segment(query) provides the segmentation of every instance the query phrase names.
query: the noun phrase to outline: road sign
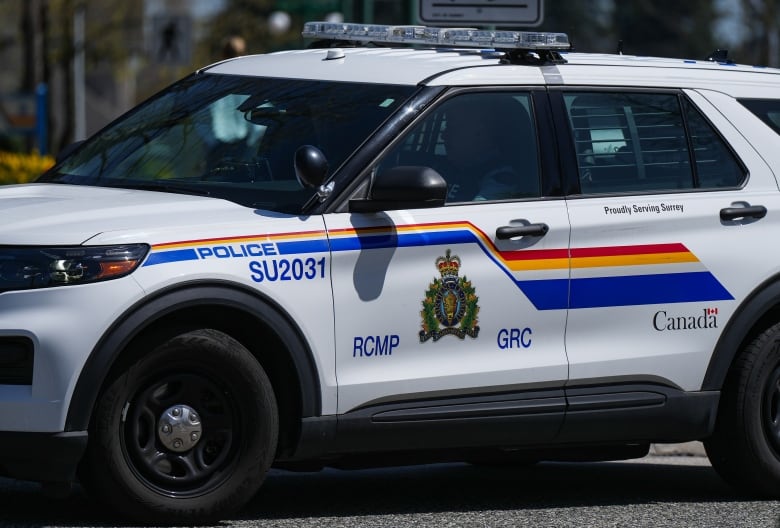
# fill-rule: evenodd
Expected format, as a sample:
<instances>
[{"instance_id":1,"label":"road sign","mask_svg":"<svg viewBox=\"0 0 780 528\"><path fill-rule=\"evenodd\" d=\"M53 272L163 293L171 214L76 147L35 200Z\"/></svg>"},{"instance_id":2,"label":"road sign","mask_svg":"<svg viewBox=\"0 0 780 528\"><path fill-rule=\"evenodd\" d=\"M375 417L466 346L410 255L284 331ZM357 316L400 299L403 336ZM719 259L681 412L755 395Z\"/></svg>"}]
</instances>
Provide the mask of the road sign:
<instances>
[{"instance_id":1,"label":"road sign","mask_svg":"<svg viewBox=\"0 0 780 528\"><path fill-rule=\"evenodd\" d=\"M423 23L438 25L469 25L482 26L486 25L501 26L539 26L543 20L543 0L420 0L420 19Z\"/></svg>"}]
</instances>

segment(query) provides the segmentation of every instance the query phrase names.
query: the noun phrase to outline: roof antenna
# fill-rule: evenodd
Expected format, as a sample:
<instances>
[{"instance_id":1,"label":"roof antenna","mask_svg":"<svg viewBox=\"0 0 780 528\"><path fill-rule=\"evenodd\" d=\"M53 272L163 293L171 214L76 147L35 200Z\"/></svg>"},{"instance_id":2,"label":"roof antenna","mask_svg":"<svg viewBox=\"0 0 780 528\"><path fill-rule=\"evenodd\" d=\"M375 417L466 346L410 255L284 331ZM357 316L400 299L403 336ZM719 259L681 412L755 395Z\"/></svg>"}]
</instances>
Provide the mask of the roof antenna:
<instances>
[{"instance_id":1,"label":"roof antenna","mask_svg":"<svg viewBox=\"0 0 780 528\"><path fill-rule=\"evenodd\" d=\"M618 42L617 50L617 54L619 55L623 55L623 41L621 38Z\"/></svg>"},{"instance_id":2,"label":"roof antenna","mask_svg":"<svg viewBox=\"0 0 780 528\"><path fill-rule=\"evenodd\" d=\"M713 62L723 63L728 64L734 64L734 62L727 58L728 53L728 49L717 49L709 55L706 60Z\"/></svg>"}]
</instances>

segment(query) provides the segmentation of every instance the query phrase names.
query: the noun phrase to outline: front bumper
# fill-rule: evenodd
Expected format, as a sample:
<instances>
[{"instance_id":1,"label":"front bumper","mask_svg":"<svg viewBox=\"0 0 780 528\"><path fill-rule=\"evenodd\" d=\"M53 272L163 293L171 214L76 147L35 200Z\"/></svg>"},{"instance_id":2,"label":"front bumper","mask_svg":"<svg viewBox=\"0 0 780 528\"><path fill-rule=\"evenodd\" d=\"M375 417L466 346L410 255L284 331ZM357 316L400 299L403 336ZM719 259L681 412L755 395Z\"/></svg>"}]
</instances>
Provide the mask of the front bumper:
<instances>
[{"instance_id":1,"label":"front bumper","mask_svg":"<svg viewBox=\"0 0 780 528\"><path fill-rule=\"evenodd\" d=\"M11 478L48 483L59 483L75 481L77 468L86 448L88 435L86 431L55 433L0 432L0 475Z\"/></svg>"},{"instance_id":2,"label":"front bumper","mask_svg":"<svg viewBox=\"0 0 780 528\"><path fill-rule=\"evenodd\" d=\"M101 338L122 313L142 296L143 291L131 277L93 284L0 293L0 346L0 377L6 384L0 383L0 432L25 432L54 433L66 430L65 424L71 397L85 363ZM84 414L89 417L92 409L85 409Z\"/></svg>"}]
</instances>

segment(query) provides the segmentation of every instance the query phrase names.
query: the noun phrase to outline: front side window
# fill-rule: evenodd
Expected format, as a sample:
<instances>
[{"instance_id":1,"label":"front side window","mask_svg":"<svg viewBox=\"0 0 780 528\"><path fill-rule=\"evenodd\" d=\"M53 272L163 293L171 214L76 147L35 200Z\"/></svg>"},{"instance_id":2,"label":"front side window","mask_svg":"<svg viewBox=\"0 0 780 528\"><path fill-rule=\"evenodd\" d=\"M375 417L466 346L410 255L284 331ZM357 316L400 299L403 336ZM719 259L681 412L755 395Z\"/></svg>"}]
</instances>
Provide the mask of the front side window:
<instances>
[{"instance_id":1,"label":"front side window","mask_svg":"<svg viewBox=\"0 0 780 528\"><path fill-rule=\"evenodd\" d=\"M540 196L538 147L532 117L531 97L529 93L507 92L467 93L449 98L424 116L410 131L379 163L378 171L397 166L423 166L435 168L447 181L447 203L531 198Z\"/></svg>"},{"instance_id":2,"label":"front side window","mask_svg":"<svg viewBox=\"0 0 780 528\"><path fill-rule=\"evenodd\" d=\"M705 188L735 187L744 180L745 172L723 140L695 107L675 94L567 92L564 97L576 153L582 194L626 192L655 192Z\"/></svg>"},{"instance_id":3,"label":"front side window","mask_svg":"<svg viewBox=\"0 0 780 528\"><path fill-rule=\"evenodd\" d=\"M299 213L313 193L297 182L293 163L295 151L302 145L315 145L325 154L332 172L337 169L358 146L410 97L416 88L405 86L199 74L181 81L91 138L85 145L39 180L44 182L136 188L188 193L229 199L248 206L291 214Z\"/></svg>"}]
</instances>

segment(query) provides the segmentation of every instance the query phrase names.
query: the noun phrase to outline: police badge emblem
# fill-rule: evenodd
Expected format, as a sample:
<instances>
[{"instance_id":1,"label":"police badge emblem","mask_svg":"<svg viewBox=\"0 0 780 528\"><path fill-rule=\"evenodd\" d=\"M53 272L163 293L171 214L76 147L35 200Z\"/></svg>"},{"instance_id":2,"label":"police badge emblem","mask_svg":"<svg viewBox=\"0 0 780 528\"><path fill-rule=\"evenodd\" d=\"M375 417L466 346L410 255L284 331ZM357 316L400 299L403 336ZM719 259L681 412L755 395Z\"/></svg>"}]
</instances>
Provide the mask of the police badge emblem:
<instances>
[{"instance_id":1,"label":"police badge emblem","mask_svg":"<svg viewBox=\"0 0 780 528\"><path fill-rule=\"evenodd\" d=\"M422 303L423 308L420 313L422 318L422 329L419 334L421 343L431 339L437 341L446 335L454 335L461 339L468 335L473 338L477 337L479 330L477 315L479 311L478 298L475 293L475 289L467 278L459 276L461 261L457 255L451 255L451 250L447 249L445 255L437 258L435 262L440 274L440 278L436 278L430 283Z\"/></svg>"}]
</instances>

